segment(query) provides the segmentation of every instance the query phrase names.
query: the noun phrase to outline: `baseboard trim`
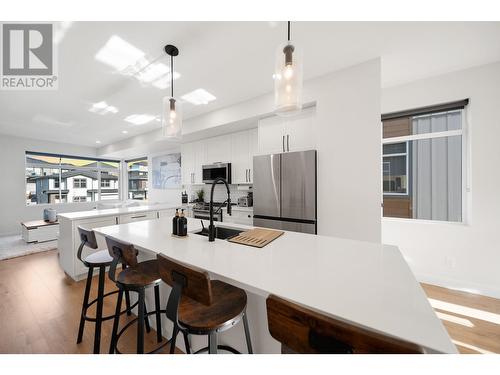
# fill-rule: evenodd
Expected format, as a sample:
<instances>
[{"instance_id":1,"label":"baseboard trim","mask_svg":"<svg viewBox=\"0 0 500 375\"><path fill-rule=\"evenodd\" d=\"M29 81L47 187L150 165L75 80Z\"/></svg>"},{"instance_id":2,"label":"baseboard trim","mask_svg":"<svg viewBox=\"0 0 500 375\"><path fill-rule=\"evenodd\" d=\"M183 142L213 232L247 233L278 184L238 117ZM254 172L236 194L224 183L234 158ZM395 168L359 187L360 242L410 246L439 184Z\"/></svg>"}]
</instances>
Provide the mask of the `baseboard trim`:
<instances>
[{"instance_id":1,"label":"baseboard trim","mask_svg":"<svg viewBox=\"0 0 500 375\"><path fill-rule=\"evenodd\" d=\"M419 282L438 286L454 290L466 292L494 298L500 299L500 288L493 288L487 285L474 283L464 283L463 281L449 278L437 277L433 275L424 274L420 273L415 273L415 276Z\"/></svg>"}]
</instances>

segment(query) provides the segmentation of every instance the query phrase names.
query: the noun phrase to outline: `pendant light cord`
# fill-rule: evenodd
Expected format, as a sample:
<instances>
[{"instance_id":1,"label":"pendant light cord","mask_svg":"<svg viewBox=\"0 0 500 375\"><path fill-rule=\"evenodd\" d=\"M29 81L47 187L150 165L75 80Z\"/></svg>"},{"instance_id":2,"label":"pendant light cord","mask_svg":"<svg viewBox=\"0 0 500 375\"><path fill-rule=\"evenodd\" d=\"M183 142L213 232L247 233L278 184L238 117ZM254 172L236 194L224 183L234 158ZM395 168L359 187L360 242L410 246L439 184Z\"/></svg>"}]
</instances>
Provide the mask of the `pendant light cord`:
<instances>
[{"instance_id":1,"label":"pendant light cord","mask_svg":"<svg viewBox=\"0 0 500 375\"><path fill-rule=\"evenodd\" d=\"M288 21L288 41L290 41L290 29L291 21Z\"/></svg>"},{"instance_id":2,"label":"pendant light cord","mask_svg":"<svg viewBox=\"0 0 500 375\"><path fill-rule=\"evenodd\" d=\"M171 73L170 71L171 77L171 96L173 99L174 95L174 91L173 84L174 79L173 62L173 57L171 54Z\"/></svg>"}]
</instances>

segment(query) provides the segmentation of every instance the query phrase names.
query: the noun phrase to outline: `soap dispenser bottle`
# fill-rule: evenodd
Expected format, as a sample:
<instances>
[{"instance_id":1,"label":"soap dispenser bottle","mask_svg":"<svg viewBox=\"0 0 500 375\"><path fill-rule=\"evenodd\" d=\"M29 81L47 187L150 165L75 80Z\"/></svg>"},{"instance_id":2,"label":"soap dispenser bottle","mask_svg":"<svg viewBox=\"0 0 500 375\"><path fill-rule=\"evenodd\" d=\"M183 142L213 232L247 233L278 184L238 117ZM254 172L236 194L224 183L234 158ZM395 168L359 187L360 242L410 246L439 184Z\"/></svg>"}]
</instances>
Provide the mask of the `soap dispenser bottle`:
<instances>
[{"instance_id":1,"label":"soap dispenser bottle","mask_svg":"<svg viewBox=\"0 0 500 375\"><path fill-rule=\"evenodd\" d=\"M187 220L185 216L184 215L184 209L181 209L181 212L178 221L178 235L181 236L186 236L187 234Z\"/></svg>"},{"instance_id":2,"label":"soap dispenser bottle","mask_svg":"<svg viewBox=\"0 0 500 375\"><path fill-rule=\"evenodd\" d=\"M172 221L172 234L174 235L178 235L178 226L179 214L179 210L177 207L175 214L175 215Z\"/></svg>"}]
</instances>

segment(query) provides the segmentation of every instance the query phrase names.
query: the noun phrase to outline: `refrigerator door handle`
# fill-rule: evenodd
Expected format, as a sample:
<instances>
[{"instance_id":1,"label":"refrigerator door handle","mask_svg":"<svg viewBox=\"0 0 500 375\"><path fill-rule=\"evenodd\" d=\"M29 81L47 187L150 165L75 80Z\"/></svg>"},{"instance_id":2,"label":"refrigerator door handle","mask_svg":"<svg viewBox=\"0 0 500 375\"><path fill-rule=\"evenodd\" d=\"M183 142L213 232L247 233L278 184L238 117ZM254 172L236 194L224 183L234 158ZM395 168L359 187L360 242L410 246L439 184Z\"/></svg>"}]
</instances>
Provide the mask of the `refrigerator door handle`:
<instances>
[{"instance_id":1,"label":"refrigerator door handle","mask_svg":"<svg viewBox=\"0 0 500 375\"><path fill-rule=\"evenodd\" d=\"M289 135L287 135L287 151L290 151L289 144Z\"/></svg>"},{"instance_id":2,"label":"refrigerator door handle","mask_svg":"<svg viewBox=\"0 0 500 375\"><path fill-rule=\"evenodd\" d=\"M251 182L251 169L248 169L248 182Z\"/></svg>"},{"instance_id":3,"label":"refrigerator door handle","mask_svg":"<svg viewBox=\"0 0 500 375\"><path fill-rule=\"evenodd\" d=\"M248 169L246 169L246 182L248 182Z\"/></svg>"},{"instance_id":4,"label":"refrigerator door handle","mask_svg":"<svg viewBox=\"0 0 500 375\"><path fill-rule=\"evenodd\" d=\"M282 147L284 153L285 151L285 137L283 134L282 139Z\"/></svg>"}]
</instances>

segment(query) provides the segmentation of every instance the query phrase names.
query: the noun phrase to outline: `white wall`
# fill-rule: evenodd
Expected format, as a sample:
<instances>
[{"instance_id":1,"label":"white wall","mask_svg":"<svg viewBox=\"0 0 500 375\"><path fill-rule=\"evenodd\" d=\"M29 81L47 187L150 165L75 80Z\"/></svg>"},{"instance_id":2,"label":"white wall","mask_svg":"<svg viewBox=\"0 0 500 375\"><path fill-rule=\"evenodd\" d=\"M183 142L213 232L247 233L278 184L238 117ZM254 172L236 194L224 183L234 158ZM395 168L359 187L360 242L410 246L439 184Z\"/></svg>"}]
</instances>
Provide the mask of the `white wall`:
<instances>
[{"instance_id":1,"label":"white wall","mask_svg":"<svg viewBox=\"0 0 500 375\"><path fill-rule=\"evenodd\" d=\"M382 226L382 242L398 245L415 273L420 280L452 288L465 289L500 298L500 242L498 233L500 229L500 115L500 62L477 67L382 90L382 113L386 113L467 98L471 99L466 111L469 139L468 161L469 166L468 181L469 191L466 195L465 224L457 224L438 222L425 223L408 220L384 219Z\"/></svg>"},{"instance_id":2,"label":"white wall","mask_svg":"<svg viewBox=\"0 0 500 375\"><path fill-rule=\"evenodd\" d=\"M0 160L2 160L2 172L3 180L0 184L0 235L21 233L20 222L25 221L42 219L43 211L44 208L52 207L59 212L65 212L86 210L94 208L96 203L60 204L52 204L33 206L26 206L25 195L25 151L33 151L83 156L96 156L96 150L94 148L16 137L0 134Z\"/></svg>"}]
</instances>

